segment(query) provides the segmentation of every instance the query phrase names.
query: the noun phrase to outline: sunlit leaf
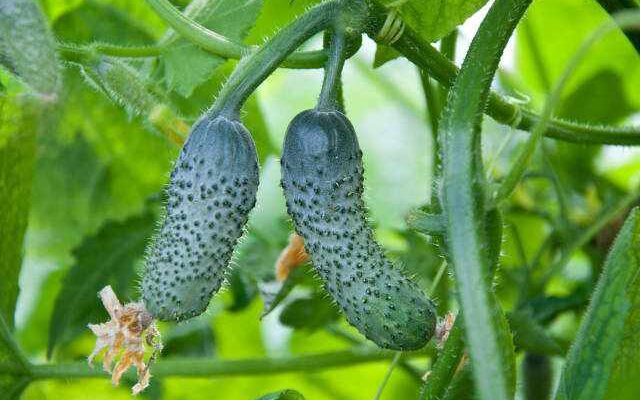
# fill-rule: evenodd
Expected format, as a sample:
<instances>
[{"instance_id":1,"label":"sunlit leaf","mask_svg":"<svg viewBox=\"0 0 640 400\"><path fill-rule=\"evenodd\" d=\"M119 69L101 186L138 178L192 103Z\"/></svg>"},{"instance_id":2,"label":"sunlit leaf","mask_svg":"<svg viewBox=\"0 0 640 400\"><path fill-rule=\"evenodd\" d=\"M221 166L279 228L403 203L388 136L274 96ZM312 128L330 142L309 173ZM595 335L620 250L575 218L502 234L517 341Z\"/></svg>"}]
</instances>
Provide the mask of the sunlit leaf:
<instances>
[{"instance_id":1,"label":"sunlit leaf","mask_svg":"<svg viewBox=\"0 0 640 400\"><path fill-rule=\"evenodd\" d=\"M28 218L34 161L36 152L35 141L38 119L38 111L29 105L16 103L16 99L1 97L0 103L0 277L0 313L9 327L13 327L15 306L19 290L18 283L23 257L23 244Z\"/></svg>"}]
</instances>

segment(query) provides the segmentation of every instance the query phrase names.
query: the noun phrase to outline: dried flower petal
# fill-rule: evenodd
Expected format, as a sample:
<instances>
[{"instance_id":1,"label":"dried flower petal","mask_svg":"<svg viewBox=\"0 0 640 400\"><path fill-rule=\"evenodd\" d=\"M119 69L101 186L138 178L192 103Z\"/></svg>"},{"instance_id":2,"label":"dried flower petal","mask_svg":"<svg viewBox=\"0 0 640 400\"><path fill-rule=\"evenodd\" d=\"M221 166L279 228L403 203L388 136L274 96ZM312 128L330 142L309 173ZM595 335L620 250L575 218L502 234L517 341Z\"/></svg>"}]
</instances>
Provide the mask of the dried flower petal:
<instances>
[{"instance_id":1,"label":"dried flower petal","mask_svg":"<svg viewBox=\"0 0 640 400\"><path fill-rule=\"evenodd\" d=\"M133 365L136 369L139 380L133 388L133 393L138 394L148 386L151 375L150 366L162 349L159 332L152 317L142 303L136 302L122 305L110 286L106 286L98 294L111 319L104 323L87 325L97 337L94 349L87 359L90 366L94 359L102 350L107 349L103 362L104 370L112 374L112 381L114 385L118 385L123 374ZM149 361L149 365L144 364L144 350L143 335L147 344L154 349ZM123 354L111 372L111 367L115 359L122 350Z\"/></svg>"},{"instance_id":2,"label":"dried flower petal","mask_svg":"<svg viewBox=\"0 0 640 400\"><path fill-rule=\"evenodd\" d=\"M296 233L290 235L288 244L282 251L276 263L275 270L276 268L276 277L278 281L285 281L292 270L308 261L309 257L304 248L304 241L302 237Z\"/></svg>"},{"instance_id":3,"label":"dried flower petal","mask_svg":"<svg viewBox=\"0 0 640 400\"><path fill-rule=\"evenodd\" d=\"M435 335L436 343L438 348L442 348L444 345L454 324L456 317L454 313L448 312L443 319L438 322L436 326Z\"/></svg>"}]
</instances>

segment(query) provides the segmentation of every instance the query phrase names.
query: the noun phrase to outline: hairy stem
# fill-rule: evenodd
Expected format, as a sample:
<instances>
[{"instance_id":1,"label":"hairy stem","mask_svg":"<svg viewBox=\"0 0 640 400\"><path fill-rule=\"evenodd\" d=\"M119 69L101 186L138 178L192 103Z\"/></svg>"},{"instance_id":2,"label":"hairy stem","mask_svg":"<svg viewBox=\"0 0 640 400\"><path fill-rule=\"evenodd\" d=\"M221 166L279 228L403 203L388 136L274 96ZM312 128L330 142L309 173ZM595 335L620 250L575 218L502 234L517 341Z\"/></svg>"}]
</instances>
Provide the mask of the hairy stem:
<instances>
[{"instance_id":1,"label":"hairy stem","mask_svg":"<svg viewBox=\"0 0 640 400\"><path fill-rule=\"evenodd\" d=\"M177 32L184 37L205 50L225 58L234 59L239 59L248 54L256 50L257 46L246 46L210 30L185 16L178 10L167 0L147 0L147 2L161 18ZM322 50L317 51L313 51L293 53L283 64L284 67L295 68L319 68L323 67L326 60L326 53Z\"/></svg>"},{"instance_id":2,"label":"hairy stem","mask_svg":"<svg viewBox=\"0 0 640 400\"><path fill-rule=\"evenodd\" d=\"M320 111L326 111L340 109L339 98L341 86L341 74L345 59L345 34L339 28L333 30L330 40L329 49L329 57L327 61L323 83L316 108Z\"/></svg>"},{"instance_id":3,"label":"hairy stem","mask_svg":"<svg viewBox=\"0 0 640 400\"><path fill-rule=\"evenodd\" d=\"M474 38L461 69L450 91L440 125L443 156L443 186L442 209L447 220L446 228L449 257L454 268L459 300L464 316L464 328L472 365L475 386L481 399L488 400L506 400L513 397L513 348L502 312L495 298L489 278L493 270L493 258L489 251L492 247L484 202L484 175L482 165L480 142L480 131L482 114L489 97L490 85L505 46L514 29L528 7L530 0L497 0L487 14Z\"/></svg>"},{"instance_id":4,"label":"hairy stem","mask_svg":"<svg viewBox=\"0 0 640 400\"><path fill-rule=\"evenodd\" d=\"M397 352L382 350L372 347L355 347L348 350L324 353L274 358L264 358L237 360L223 360L181 359L163 360L154 365L152 372L154 376L159 378L180 376L185 377L202 377L252 375L268 375L292 372L312 371L330 368L343 367L392 359L396 356ZM32 379L65 379L99 377L107 374L101 370L89 368L85 362L48 364L32 365L31 370ZM404 358L417 357L423 357L427 355L428 351L402 353Z\"/></svg>"},{"instance_id":5,"label":"hairy stem","mask_svg":"<svg viewBox=\"0 0 640 400\"><path fill-rule=\"evenodd\" d=\"M243 103L262 81L270 75L287 56L313 35L329 27L337 17L340 11L342 3L340 0L331 0L315 6L289 25L281 30L256 51L242 60L231 75L226 83L222 88L211 110L231 117L236 118Z\"/></svg>"},{"instance_id":6,"label":"hairy stem","mask_svg":"<svg viewBox=\"0 0 640 400\"><path fill-rule=\"evenodd\" d=\"M640 127L612 127L583 124L557 119L551 119L544 132L545 136L569 142L593 144L640 145ZM431 77L448 87L452 86L458 72L458 68L417 33L407 26L402 36L393 44L394 48L419 67L428 72ZM537 114L522 107L504 96L492 91L489 96L485 112L498 122L529 132L541 117ZM372 1L372 16L367 32L370 37L375 38L378 31L383 24L386 13L385 9Z\"/></svg>"}]
</instances>

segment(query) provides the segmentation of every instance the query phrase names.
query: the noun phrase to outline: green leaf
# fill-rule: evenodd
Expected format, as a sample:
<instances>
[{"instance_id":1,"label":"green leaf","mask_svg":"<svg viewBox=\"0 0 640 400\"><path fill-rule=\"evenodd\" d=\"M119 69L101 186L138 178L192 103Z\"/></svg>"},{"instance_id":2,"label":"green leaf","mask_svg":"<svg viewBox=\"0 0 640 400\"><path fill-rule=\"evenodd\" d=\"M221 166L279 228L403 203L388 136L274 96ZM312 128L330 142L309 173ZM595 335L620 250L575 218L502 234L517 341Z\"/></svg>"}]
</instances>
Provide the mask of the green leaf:
<instances>
[{"instance_id":1,"label":"green leaf","mask_svg":"<svg viewBox=\"0 0 640 400\"><path fill-rule=\"evenodd\" d=\"M258 289L256 283L249 274L244 269L236 268L231 271L228 277L228 287L230 291L232 302L225 308L229 311L234 312L241 311L251 304L252 300L257 297Z\"/></svg>"},{"instance_id":2,"label":"green leaf","mask_svg":"<svg viewBox=\"0 0 640 400\"><path fill-rule=\"evenodd\" d=\"M182 38L176 38L176 34L172 30L164 39L164 43L169 43L163 52L164 69L168 87L185 97L190 96L195 88L209 79L216 68L224 63L225 59L211 54ZM184 14L206 27L235 41L242 41L255 22L262 5L262 0L194 0L185 8Z\"/></svg>"},{"instance_id":3,"label":"green leaf","mask_svg":"<svg viewBox=\"0 0 640 400\"><path fill-rule=\"evenodd\" d=\"M149 133L141 124L129 120L125 112L86 84L75 70L65 75L66 91L65 100L58 123L41 124L46 133L38 137L39 156L37 160L32 199L32 210L29 222L29 241L28 256L43 257L59 265L71 265L70 251L80 243L85 236L94 233L107 220L121 220L141 212L148 197L160 191L166 182L166 178L177 149L163 138Z\"/></svg>"},{"instance_id":4,"label":"green leaf","mask_svg":"<svg viewBox=\"0 0 640 400\"><path fill-rule=\"evenodd\" d=\"M63 42L82 43L100 42L127 45L146 45L153 44L153 36L141 27L131 15L123 12L110 4L101 4L95 1L86 0L79 6L71 9L56 20L54 26L54 31L58 39Z\"/></svg>"},{"instance_id":5,"label":"green leaf","mask_svg":"<svg viewBox=\"0 0 640 400\"><path fill-rule=\"evenodd\" d=\"M0 54L4 55L0 60L9 62L5 66L19 77L34 91L46 97L50 100L55 99L61 87L62 80L61 69L56 50L56 44L45 17L37 1L33 0L3 0L0 4L0 36L4 39L0 40Z\"/></svg>"},{"instance_id":6,"label":"green leaf","mask_svg":"<svg viewBox=\"0 0 640 400\"><path fill-rule=\"evenodd\" d=\"M406 24L417 32L426 40L430 42L435 42L450 32L457 26L461 24L469 17L485 4L488 0L433 0L429 1L421 0L410 0L403 1L399 9L401 15ZM398 0L382 0L381 3L389 6L400 3Z\"/></svg>"},{"instance_id":7,"label":"green leaf","mask_svg":"<svg viewBox=\"0 0 640 400\"><path fill-rule=\"evenodd\" d=\"M596 400L601 399L631 400L636 398L640 388L640 383L637 378L640 373L640 365L636 362L640 356L640 349L637 344L640 339L640 287L638 279L640 275L640 222L638 209L634 209L625 222L607 258L586 315L581 325L576 339L568 355L556 396L557 400L569 399L573 400L582 399Z\"/></svg>"},{"instance_id":8,"label":"green leaf","mask_svg":"<svg viewBox=\"0 0 640 400\"><path fill-rule=\"evenodd\" d=\"M9 327L13 327L15 307L19 289L18 283L23 257L23 244L27 223L30 204L30 196L36 148L35 142L38 118L38 113L32 106L19 102L14 98L9 98L2 96L0 100L0 274L0 313Z\"/></svg>"},{"instance_id":9,"label":"green leaf","mask_svg":"<svg viewBox=\"0 0 640 400\"><path fill-rule=\"evenodd\" d=\"M65 277L60 292L57 297L50 323L48 353L50 358L56 344L66 341L80 332L91 322L99 322L98 318L106 318L106 314L97 298L97 292L110 283L116 292L123 298L127 298L128 290L135 277L134 263L142 257L146 246L155 226L155 219L153 213L147 212L141 215L130 218L122 222L108 222L93 236L87 237L78 248L73 251L75 262Z\"/></svg>"},{"instance_id":10,"label":"green leaf","mask_svg":"<svg viewBox=\"0 0 640 400\"><path fill-rule=\"evenodd\" d=\"M340 315L334 305L325 294L315 293L310 297L297 299L287 304L280 315L279 319L282 324L297 329L304 329L315 330L323 327L329 323L338 319Z\"/></svg>"},{"instance_id":11,"label":"green leaf","mask_svg":"<svg viewBox=\"0 0 640 400\"><path fill-rule=\"evenodd\" d=\"M277 155L277 148L273 143L257 96L254 94L246 101L243 108L244 112L242 118L243 122L251 134L255 142L261 166L269 156Z\"/></svg>"},{"instance_id":12,"label":"green leaf","mask_svg":"<svg viewBox=\"0 0 640 400\"><path fill-rule=\"evenodd\" d=\"M265 395L266 396L262 396L257 400L303 400L305 399L303 395L297 391L292 389L287 389L282 391L281 391Z\"/></svg>"},{"instance_id":13,"label":"green leaf","mask_svg":"<svg viewBox=\"0 0 640 400\"><path fill-rule=\"evenodd\" d=\"M0 313L0 393L2 393L3 399L12 400L18 400L21 394L31 380L29 376L29 364L26 360L12 337L10 329L2 315Z\"/></svg>"}]
</instances>

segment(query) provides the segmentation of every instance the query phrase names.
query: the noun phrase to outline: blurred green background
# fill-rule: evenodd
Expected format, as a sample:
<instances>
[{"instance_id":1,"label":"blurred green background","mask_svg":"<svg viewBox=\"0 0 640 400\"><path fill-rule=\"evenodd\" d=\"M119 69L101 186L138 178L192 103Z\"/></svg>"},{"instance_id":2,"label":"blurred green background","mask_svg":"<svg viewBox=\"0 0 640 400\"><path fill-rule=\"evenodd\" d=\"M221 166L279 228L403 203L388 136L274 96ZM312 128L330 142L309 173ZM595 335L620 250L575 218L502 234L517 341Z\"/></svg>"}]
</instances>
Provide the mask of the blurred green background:
<instances>
[{"instance_id":1,"label":"blurred green background","mask_svg":"<svg viewBox=\"0 0 640 400\"><path fill-rule=\"evenodd\" d=\"M38 127L28 224L15 318L15 338L33 362L44 362L53 339L52 362L82 360L92 351L93 339L85 323L105 321L93 286L112 283L123 300L135 300L144 247L157 222L160 195L179 149L141 116L132 114L89 85L77 64L66 63L60 104L45 116ZM278 316L294 299L312 299L318 283L301 284L275 311L262 320L261 284L273 279L273 265L290 232L279 182L279 151L287 124L297 113L315 105L322 78L321 70L279 70L262 85L246 110L257 137L262 164L258 204L250 217L249 230L237 253L230 287L214 298L206 315L181 325L161 324L167 348L165 356L217 357L229 359L296 354L343 349L350 346L334 329L358 335L331 311L319 320L296 315L286 325ZM358 54L346 64L343 80L346 110L357 131L364 155L367 203L381 243L428 288L440 263L439 251L425 238L408 231L404 219L409 211L428 202L431 189L432 144L424 97L417 69L401 58L372 69L376 46L367 38ZM546 94L582 40L610 16L593 0L536 0L509 46L494 86L535 109L540 107ZM157 380L143 396L150 399L251 399L279 389L294 388L310 399L372 399L388 367L388 361L332 370L264 376ZM637 52L622 33L612 33L597 45L565 89L560 116L593 123L632 124L640 121L640 64ZM575 231L592 221L597 212L639 184L640 158L633 148L572 145L548 141L547 154L563 187L569 218ZM74 43L104 42L125 45L149 44L166 39L167 27L142 0L44 0L40 1L58 41ZM210 104L221 81L234 64L208 55L184 55L191 51L185 44L160 62L131 60L130 64L165 91L173 109L190 123ZM25 392L22 399L129 399L129 384L114 388L106 378L34 382ZM265 0L251 10L256 22L248 21L245 43L258 43L314 1ZM483 149L493 177L503 175L526 134L485 119ZM3 90L0 135L0 157L8 157L17 113L17 98L25 89L15 77L0 69ZM517 267L521 264L512 230L507 229L497 289L506 309L512 307L517 294ZM563 274L553 279L548 294L564 295L598 275L593 256L579 251ZM533 257L551 227L535 215L516 212L508 216L507 223L518 227L526 256ZM518 208L539 204L552 215L560 208L550 185L534 182L523 185L513 200ZM418 394L419 382L398 368L384 392L383 399L412 399ZM575 333L580 314L567 312L550 326L555 336L568 342ZM458 41L458 65L487 6L461 25ZM207 25L233 34L234 27L214 15ZM327 301L323 298L307 305L316 317ZM321 38L315 38L307 47L321 46ZM423 369L428 361L417 359L414 364ZM182 8L188 1L174 1ZM452 299L448 309L457 309Z\"/></svg>"}]
</instances>

